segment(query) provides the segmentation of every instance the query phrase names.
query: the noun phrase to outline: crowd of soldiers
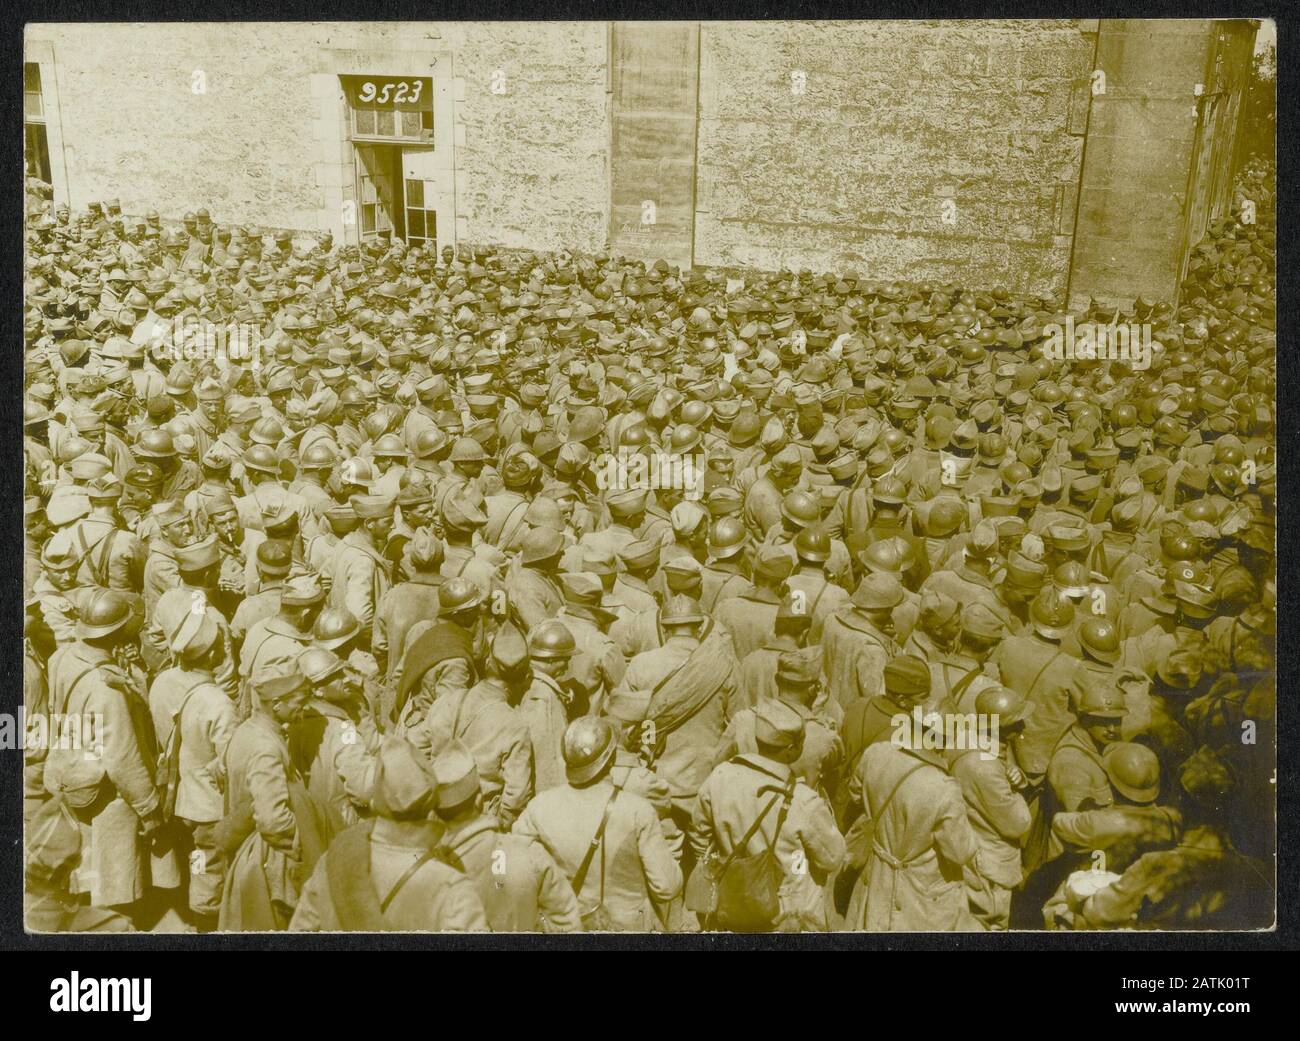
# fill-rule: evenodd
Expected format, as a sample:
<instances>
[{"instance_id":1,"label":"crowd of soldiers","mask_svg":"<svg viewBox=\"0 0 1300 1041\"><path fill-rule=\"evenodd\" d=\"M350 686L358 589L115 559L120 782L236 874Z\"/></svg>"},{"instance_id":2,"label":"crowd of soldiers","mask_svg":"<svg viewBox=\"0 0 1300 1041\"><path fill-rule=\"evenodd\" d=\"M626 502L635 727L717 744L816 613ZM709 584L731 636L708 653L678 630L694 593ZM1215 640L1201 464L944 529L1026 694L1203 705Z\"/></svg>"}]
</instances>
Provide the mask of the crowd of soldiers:
<instances>
[{"instance_id":1,"label":"crowd of soldiers","mask_svg":"<svg viewBox=\"0 0 1300 1041\"><path fill-rule=\"evenodd\" d=\"M25 815L28 928L43 930L866 931L1260 927L1272 922L1274 869L1275 407L1273 173L1258 164L1241 181L1256 220L1236 206L1193 251L1177 311L1164 301L1076 308L1075 323L1145 323L1155 331L1151 361L1049 356L1044 338L1068 316L1058 300L963 286L874 281L853 271L728 275L601 256L417 247L384 237L358 246L219 225L202 209L175 226L96 203L76 215L30 186L25 294Z\"/></svg>"}]
</instances>

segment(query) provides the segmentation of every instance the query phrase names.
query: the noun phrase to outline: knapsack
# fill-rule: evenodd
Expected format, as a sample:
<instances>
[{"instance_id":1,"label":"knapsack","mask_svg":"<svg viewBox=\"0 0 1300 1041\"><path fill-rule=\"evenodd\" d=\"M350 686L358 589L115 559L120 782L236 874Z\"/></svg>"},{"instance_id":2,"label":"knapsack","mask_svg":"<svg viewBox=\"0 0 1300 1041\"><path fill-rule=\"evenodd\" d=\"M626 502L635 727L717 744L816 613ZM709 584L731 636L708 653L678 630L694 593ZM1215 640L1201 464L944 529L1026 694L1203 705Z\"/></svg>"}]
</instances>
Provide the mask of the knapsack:
<instances>
[{"instance_id":1,"label":"knapsack","mask_svg":"<svg viewBox=\"0 0 1300 1041\"><path fill-rule=\"evenodd\" d=\"M775 793L714 875L715 907L710 917L715 927L736 932L765 932L775 927L780 916L779 889L787 874L774 850L787 815L798 778L792 775L785 787L766 785L757 790L759 795L770 791ZM749 842L778 801L781 805L772 842L758 854L746 854Z\"/></svg>"}]
</instances>

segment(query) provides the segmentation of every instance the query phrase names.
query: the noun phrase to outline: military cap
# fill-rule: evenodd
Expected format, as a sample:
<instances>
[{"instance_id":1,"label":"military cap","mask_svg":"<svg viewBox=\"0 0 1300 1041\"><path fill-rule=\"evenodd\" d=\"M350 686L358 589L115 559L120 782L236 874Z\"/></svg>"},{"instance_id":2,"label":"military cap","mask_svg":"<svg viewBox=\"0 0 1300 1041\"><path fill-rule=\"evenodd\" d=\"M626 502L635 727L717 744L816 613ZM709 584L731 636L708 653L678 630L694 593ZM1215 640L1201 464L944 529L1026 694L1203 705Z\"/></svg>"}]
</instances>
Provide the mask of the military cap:
<instances>
[{"instance_id":1,"label":"military cap","mask_svg":"<svg viewBox=\"0 0 1300 1041\"><path fill-rule=\"evenodd\" d=\"M322 601L325 596L325 590L318 573L302 568L293 570L288 576L281 591L281 603L285 605L309 605Z\"/></svg>"},{"instance_id":2,"label":"military cap","mask_svg":"<svg viewBox=\"0 0 1300 1041\"><path fill-rule=\"evenodd\" d=\"M289 695L307 687L309 681L298 668L296 662L289 666L271 666L259 670L251 677L251 683L259 698L266 701L272 701Z\"/></svg>"},{"instance_id":3,"label":"military cap","mask_svg":"<svg viewBox=\"0 0 1300 1041\"><path fill-rule=\"evenodd\" d=\"M617 553L627 569L636 570L657 566L660 556L661 547L660 543L646 540L638 540L629 544Z\"/></svg>"},{"instance_id":4,"label":"military cap","mask_svg":"<svg viewBox=\"0 0 1300 1041\"><path fill-rule=\"evenodd\" d=\"M454 491L444 498L442 506L442 519L445 526L458 530L465 531L478 529L486 524L487 519L479 505L471 496L467 490L462 488Z\"/></svg>"},{"instance_id":5,"label":"military cap","mask_svg":"<svg viewBox=\"0 0 1300 1041\"><path fill-rule=\"evenodd\" d=\"M266 539L258 545L256 553L256 567L259 574L270 576L287 575L292 565L292 555L289 543L276 539Z\"/></svg>"},{"instance_id":6,"label":"military cap","mask_svg":"<svg viewBox=\"0 0 1300 1041\"><path fill-rule=\"evenodd\" d=\"M686 500L679 503L672 509L670 516L673 529L678 536L689 536L699 529L700 524L706 521L709 515L708 511L696 502Z\"/></svg>"},{"instance_id":7,"label":"military cap","mask_svg":"<svg viewBox=\"0 0 1300 1041\"><path fill-rule=\"evenodd\" d=\"M860 608L871 610L882 610L896 607L905 600L904 590L897 576L887 572L873 572L864 576L851 598L852 602Z\"/></svg>"},{"instance_id":8,"label":"military cap","mask_svg":"<svg viewBox=\"0 0 1300 1041\"><path fill-rule=\"evenodd\" d=\"M416 820L426 817L435 802L436 777L423 755L403 736L389 735L384 738L376 754L371 806L373 812L384 818L400 820Z\"/></svg>"},{"instance_id":9,"label":"military cap","mask_svg":"<svg viewBox=\"0 0 1300 1041\"><path fill-rule=\"evenodd\" d=\"M1001 638L1005 633L1005 627L1002 620L983 604L976 602L963 605L961 615L961 625L963 631L978 638L991 641Z\"/></svg>"},{"instance_id":10,"label":"military cap","mask_svg":"<svg viewBox=\"0 0 1300 1041\"><path fill-rule=\"evenodd\" d=\"M480 792L480 784L476 762L471 750L460 741L453 739L433 760L432 769L436 779L436 802L439 810L449 810L466 804Z\"/></svg>"},{"instance_id":11,"label":"military cap","mask_svg":"<svg viewBox=\"0 0 1300 1041\"><path fill-rule=\"evenodd\" d=\"M64 571L80 565L82 559L79 554L71 532L65 530L54 534L41 549L41 565L51 571Z\"/></svg>"},{"instance_id":12,"label":"military cap","mask_svg":"<svg viewBox=\"0 0 1300 1041\"><path fill-rule=\"evenodd\" d=\"M760 747L778 750L796 748L803 740L805 727L803 719L793 708L776 698L761 699L753 708L755 741Z\"/></svg>"},{"instance_id":13,"label":"military cap","mask_svg":"<svg viewBox=\"0 0 1300 1041\"><path fill-rule=\"evenodd\" d=\"M823 656L820 645L795 650L783 651L777 657L776 680L778 685L807 686L818 682L821 677Z\"/></svg>"},{"instance_id":14,"label":"military cap","mask_svg":"<svg viewBox=\"0 0 1300 1041\"><path fill-rule=\"evenodd\" d=\"M53 526L62 528L88 515L91 510L91 501L86 495L65 486L54 493L46 507L46 517Z\"/></svg>"},{"instance_id":15,"label":"military cap","mask_svg":"<svg viewBox=\"0 0 1300 1041\"><path fill-rule=\"evenodd\" d=\"M529 663L528 644L524 636L512 622L506 622L497 631L493 638L491 646L491 658L503 675L516 676L525 671Z\"/></svg>"},{"instance_id":16,"label":"military cap","mask_svg":"<svg viewBox=\"0 0 1300 1041\"><path fill-rule=\"evenodd\" d=\"M217 564L221 559L221 553L217 546L216 534L211 534L190 544L176 549L174 554L178 569L187 572L199 571Z\"/></svg>"},{"instance_id":17,"label":"military cap","mask_svg":"<svg viewBox=\"0 0 1300 1041\"><path fill-rule=\"evenodd\" d=\"M599 606L604 592L603 584L597 576L584 572L566 573L558 575L558 581L565 598L570 603L586 606Z\"/></svg>"},{"instance_id":18,"label":"military cap","mask_svg":"<svg viewBox=\"0 0 1300 1041\"><path fill-rule=\"evenodd\" d=\"M996 552L999 542L999 535L997 526L988 518L980 521L972 531L968 544L967 550L970 555L984 560Z\"/></svg>"},{"instance_id":19,"label":"military cap","mask_svg":"<svg viewBox=\"0 0 1300 1041\"><path fill-rule=\"evenodd\" d=\"M196 657L205 653L213 647L220 635L220 630L213 615L207 611L195 612L186 608L182 613L179 622L168 634L168 647L175 655Z\"/></svg>"},{"instance_id":20,"label":"military cap","mask_svg":"<svg viewBox=\"0 0 1300 1041\"><path fill-rule=\"evenodd\" d=\"M363 519L374 519L392 516L395 504L394 497L380 495L368 495L356 494L349 497L348 502L356 516Z\"/></svg>"},{"instance_id":21,"label":"military cap","mask_svg":"<svg viewBox=\"0 0 1300 1041\"><path fill-rule=\"evenodd\" d=\"M187 515L178 502L173 501L167 501L153 505L151 509L151 515L160 527L165 527L183 520L187 519Z\"/></svg>"},{"instance_id":22,"label":"military cap","mask_svg":"<svg viewBox=\"0 0 1300 1041\"><path fill-rule=\"evenodd\" d=\"M675 594L668 597L660 612L660 622L664 625L674 625L698 623L704 621L705 617L697 599L686 594Z\"/></svg>"}]
</instances>

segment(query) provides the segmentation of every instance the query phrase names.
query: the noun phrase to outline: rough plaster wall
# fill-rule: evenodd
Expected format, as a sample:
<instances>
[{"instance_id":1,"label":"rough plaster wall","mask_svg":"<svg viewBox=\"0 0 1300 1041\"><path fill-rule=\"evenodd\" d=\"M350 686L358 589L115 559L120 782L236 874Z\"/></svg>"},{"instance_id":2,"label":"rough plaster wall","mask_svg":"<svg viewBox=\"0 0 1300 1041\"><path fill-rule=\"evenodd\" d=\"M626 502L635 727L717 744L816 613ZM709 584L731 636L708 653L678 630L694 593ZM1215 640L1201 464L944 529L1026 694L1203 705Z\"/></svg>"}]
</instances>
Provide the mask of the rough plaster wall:
<instances>
[{"instance_id":1,"label":"rough plaster wall","mask_svg":"<svg viewBox=\"0 0 1300 1041\"><path fill-rule=\"evenodd\" d=\"M708 265L831 269L855 266L864 277L954 280L1040 292L1059 292L1066 283L1082 138L1068 129L1072 99L1086 81L1095 40L1073 22L1006 21L997 23L931 22L705 24L701 44L701 112L695 262ZM942 223L942 201L951 196L958 207L954 226ZM792 94L790 73L806 73L806 94Z\"/></svg>"},{"instance_id":2,"label":"rough plaster wall","mask_svg":"<svg viewBox=\"0 0 1300 1041\"><path fill-rule=\"evenodd\" d=\"M72 204L117 196L128 214L155 208L167 219L206 205L216 220L315 230L320 197L312 166L310 77L321 46L377 46L397 36L426 36L431 50L451 50L464 89L456 104L459 208L469 242L593 250L603 247L607 229L605 23L484 24L480 23L277 23L192 25L32 25L30 38L52 41L57 62ZM506 73L507 94L490 93L491 73L500 68ZM206 95L191 94L191 76L197 68L206 72Z\"/></svg>"}]
</instances>

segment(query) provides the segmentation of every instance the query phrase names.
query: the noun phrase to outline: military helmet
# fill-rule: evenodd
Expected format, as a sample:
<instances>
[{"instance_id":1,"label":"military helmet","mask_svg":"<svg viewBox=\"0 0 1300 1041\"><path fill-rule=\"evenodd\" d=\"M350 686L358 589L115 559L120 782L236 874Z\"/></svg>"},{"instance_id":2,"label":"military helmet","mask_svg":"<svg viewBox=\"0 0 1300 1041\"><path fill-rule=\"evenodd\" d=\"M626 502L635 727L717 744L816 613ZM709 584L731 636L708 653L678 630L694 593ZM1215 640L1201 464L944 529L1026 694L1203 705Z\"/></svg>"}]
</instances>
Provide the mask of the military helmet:
<instances>
[{"instance_id":1,"label":"military helmet","mask_svg":"<svg viewBox=\"0 0 1300 1041\"><path fill-rule=\"evenodd\" d=\"M1004 686L994 684L987 687L980 691L976 698L975 709L977 714L990 717L997 716L1000 727L1009 727L1019 722L1024 718L1025 700L1019 693Z\"/></svg>"},{"instance_id":2,"label":"military helmet","mask_svg":"<svg viewBox=\"0 0 1300 1041\"><path fill-rule=\"evenodd\" d=\"M806 527L811 524L817 523L820 519L820 507L816 498L808 492L800 489L796 489L788 493L782 501L781 510L783 517L800 527Z\"/></svg>"},{"instance_id":3,"label":"military helmet","mask_svg":"<svg viewBox=\"0 0 1300 1041\"><path fill-rule=\"evenodd\" d=\"M567 780L574 785L588 784L602 775L617 751L616 729L609 719L601 717L582 717L569 724L562 738L562 755L565 763Z\"/></svg>"},{"instance_id":4,"label":"military helmet","mask_svg":"<svg viewBox=\"0 0 1300 1041\"><path fill-rule=\"evenodd\" d=\"M351 612L344 608L326 608L318 617L313 628L314 643L318 646L332 651L357 635L361 630L361 623Z\"/></svg>"},{"instance_id":5,"label":"military helmet","mask_svg":"<svg viewBox=\"0 0 1300 1041\"><path fill-rule=\"evenodd\" d=\"M81 614L76 626L77 636L81 639L102 638L127 628L136 618L129 596L117 590L99 590L93 594Z\"/></svg>"},{"instance_id":6,"label":"military helmet","mask_svg":"<svg viewBox=\"0 0 1300 1041\"><path fill-rule=\"evenodd\" d=\"M1131 801L1142 804L1154 803L1159 793L1160 783L1160 764L1156 753L1144 745L1130 742L1117 742L1107 748L1102 757L1107 776L1115 789Z\"/></svg>"},{"instance_id":7,"label":"military helmet","mask_svg":"<svg viewBox=\"0 0 1300 1041\"><path fill-rule=\"evenodd\" d=\"M1119 662L1121 655L1119 636L1116 626L1107 617L1090 615L1083 620L1079 627L1078 634L1082 649L1088 656L1106 664L1115 664Z\"/></svg>"},{"instance_id":8,"label":"military helmet","mask_svg":"<svg viewBox=\"0 0 1300 1041\"><path fill-rule=\"evenodd\" d=\"M715 522L709 536L707 548L711 556L716 559L729 559L742 551L748 540L748 533L743 521L739 517L727 515L720 518Z\"/></svg>"},{"instance_id":9,"label":"military helmet","mask_svg":"<svg viewBox=\"0 0 1300 1041\"><path fill-rule=\"evenodd\" d=\"M243 458L243 464L246 470L263 472L275 475L279 475L280 462L275 450L268 445L262 444L254 444L245 451Z\"/></svg>"},{"instance_id":10,"label":"military helmet","mask_svg":"<svg viewBox=\"0 0 1300 1041\"><path fill-rule=\"evenodd\" d=\"M576 644L572 633L564 623L556 619L546 619L534 626L528 635L528 647L530 656L535 659L545 660L568 659L576 652Z\"/></svg>"},{"instance_id":11,"label":"military helmet","mask_svg":"<svg viewBox=\"0 0 1300 1041\"><path fill-rule=\"evenodd\" d=\"M794 539L794 546L796 553L800 559L818 563L823 563L830 559L831 551L831 538L822 528L809 526L802 529Z\"/></svg>"},{"instance_id":12,"label":"military helmet","mask_svg":"<svg viewBox=\"0 0 1300 1041\"><path fill-rule=\"evenodd\" d=\"M478 608L483 600L483 592L472 580L462 576L456 576L443 583L439 589L439 614L445 617Z\"/></svg>"}]
</instances>

